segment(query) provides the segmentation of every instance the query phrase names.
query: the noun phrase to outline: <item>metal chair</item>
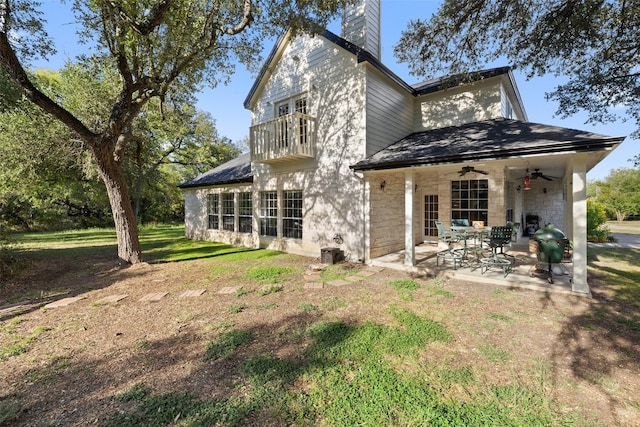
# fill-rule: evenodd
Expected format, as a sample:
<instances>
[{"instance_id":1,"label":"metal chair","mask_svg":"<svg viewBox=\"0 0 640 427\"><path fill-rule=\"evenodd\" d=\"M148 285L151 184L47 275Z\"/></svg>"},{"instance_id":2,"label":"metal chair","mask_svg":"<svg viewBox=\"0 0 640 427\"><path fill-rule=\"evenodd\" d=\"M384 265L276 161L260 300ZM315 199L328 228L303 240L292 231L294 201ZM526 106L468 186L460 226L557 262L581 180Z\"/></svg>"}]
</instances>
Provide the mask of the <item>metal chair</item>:
<instances>
[{"instance_id":1,"label":"metal chair","mask_svg":"<svg viewBox=\"0 0 640 427\"><path fill-rule=\"evenodd\" d=\"M513 229L511 226L495 226L491 228L488 244L492 251L492 256L481 259L481 273L484 274L487 270L493 266L496 266L502 268L505 277L511 272L512 264L515 264L515 257L504 253L504 246L510 246L512 237ZM499 248L501 252L497 252Z\"/></svg>"},{"instance_id":2,"label":"metal chair","mask_svg":"<svg viewBox=\"0 0 640 427\"><path fill-rule=\"evenodd\" d=\"M436 265L439 266L439 262L442 258L443 264L448 260L452 260L454 270L457 269L457 263L462 263L464 255L452 248L454 244L460 242L460 237L453 234L447 231L444 225L441 221L435 221L435 224L438 231L438 241L447 244L447 250L438 253L436 257Z\"/></svg>"}]
</instances>

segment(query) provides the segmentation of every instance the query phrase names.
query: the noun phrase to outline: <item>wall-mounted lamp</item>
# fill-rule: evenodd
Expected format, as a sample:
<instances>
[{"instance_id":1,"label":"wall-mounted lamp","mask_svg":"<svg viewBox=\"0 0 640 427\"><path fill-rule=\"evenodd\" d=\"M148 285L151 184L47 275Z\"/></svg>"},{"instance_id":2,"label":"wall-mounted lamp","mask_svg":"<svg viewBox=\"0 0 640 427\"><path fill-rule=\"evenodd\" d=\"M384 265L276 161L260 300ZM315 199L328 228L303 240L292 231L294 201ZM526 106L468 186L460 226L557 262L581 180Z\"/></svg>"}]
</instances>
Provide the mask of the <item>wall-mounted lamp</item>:
<instances>
[{"instance_id":1,"label":"wall-mounted lamp","mask_svg":"<svg viewBox=\"0 0 640 427\"><path fill-rule=\"evenodd\" d=\"M384 180L380 183L380 187L383 192L386 186L386 180Z\"/></svg>"},{"instance_id":2,"label":"wall-mounted lamp","mask_svg":"<svg viewBox=\"0 0 640 427\"><path fill-rule=\"evenodd\" d=\"M266 105L271 106L272 104L272 102L271 101L267 101L266 104Z\"/></svg>"},{"instance_id":3,"label":"wall-mounted lamp","mask_svg":"<svg viewBox=\"0 0 640 427\"><path fill-rule=\"evenodd\" d=\"M418 184L415 184L414 189L415 192L417 192L418 188Z\"/></svg>"},{"instance_id":4,"label":"wall-mounted lamp","mask_svg":"<svg viewBox=\"0 0 640 427\"><path fill-rule=\"evenodd\" d=\"M519 184L516 189L519 193L521 191L521 187Z\"/></svg>"},{"instance_id":5,"label":"wall-mounted lamp","mask_svg":"<svg viewBox=\"0 0 640 427\"><path fill-rule=\"evenodd\" d=\"M543 188L543 193L545 193L546 195L547 191L547 188L545 188L547 187Z\"/></svg>"}]
</instances>

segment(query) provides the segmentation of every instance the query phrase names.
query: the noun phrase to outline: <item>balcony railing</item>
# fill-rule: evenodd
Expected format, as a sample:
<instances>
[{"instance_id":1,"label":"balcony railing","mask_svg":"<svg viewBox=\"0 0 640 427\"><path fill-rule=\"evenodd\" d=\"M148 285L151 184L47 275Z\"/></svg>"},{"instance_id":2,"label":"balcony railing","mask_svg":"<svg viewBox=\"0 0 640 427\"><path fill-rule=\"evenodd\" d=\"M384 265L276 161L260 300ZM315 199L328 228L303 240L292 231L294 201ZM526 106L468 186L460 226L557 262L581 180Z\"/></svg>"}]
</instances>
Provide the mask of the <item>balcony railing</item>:
<instances>
[{"instance_id":1,"label":"balcony railing","mask_svg":"<svg viewBox=\"0 0 640 427\"><path fill-rule=\"evenodd\" d=\"M251 161L261 163L273 163L304 158L314 158L316 150L316 119L308 115L296 112L251 127L250 134Z\"/></svg>"}]
</instances>

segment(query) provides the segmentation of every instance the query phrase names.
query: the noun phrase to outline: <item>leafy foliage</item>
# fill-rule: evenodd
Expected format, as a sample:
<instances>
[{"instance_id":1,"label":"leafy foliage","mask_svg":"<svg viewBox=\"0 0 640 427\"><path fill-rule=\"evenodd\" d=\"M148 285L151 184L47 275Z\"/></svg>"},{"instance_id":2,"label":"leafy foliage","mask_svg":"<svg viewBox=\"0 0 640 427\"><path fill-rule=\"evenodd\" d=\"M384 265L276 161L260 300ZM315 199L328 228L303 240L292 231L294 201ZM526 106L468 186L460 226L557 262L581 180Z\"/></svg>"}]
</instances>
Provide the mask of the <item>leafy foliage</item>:
<instances>
[{"instance_id":1,"label":"leafy foliage","mask_svg":"<svg viewBox=\"0 0 640 427\"><path fill-rule=\"evenodd\" d=\"M609 231L605 224L607 220L605 204L589 199L587 201L587 240L594 242L605 242L609 241Z\"/></svg>"},{"instance_id":2,"label":"leafy foliage","mask_svg":"<svg viewBox=\"0 0 640 427\"><path fill-rule=\"evenodd\" d=\"M0 63L12 83L21 90L24 97L50 115L88 149L107 191L117 234L119 258L131 263L142 261L135 211L131 205L129 184L125 180L126 160L133 144L139 154L142 137L136 128L136 119L143 115L145 106L154 98L162 105L168 100L189 98L186 94L196 93L205 83L212 87L228 80L237 61L255 67L259 62L262 39L288 28L294 33L301 31L315 31L324 26L344 4L346 0L313 0L301 2L293 0L195 1L155 0L97 0L72 2L74 13L82 26L81 41L91 45L96 53L80 62L99 65L91 70L115 73L113 91L93 93L95 80L90 79L77 87L80 94L93 94L92 103L62 103L57 96L50 96L33 82L23 66L29 58L45 55L53 50L51 42L42 25L43 20L36 0L19 0L9 7L7 2L0 3ZM81 112L92 114L93 121L82 116Z\"/></svg>"},{"instance_id":3,"label":"leafy foliage","mask_svg":"<svg viewBox=\"0 0 640 427\"><path fill-rule=\"evenodd\" d=\"M617 217L618 221L622 221L626 214L633 214L640 213L640 182L640 169L620 168L611 171L603 181L594 183L597 187L597 193L596 200L605 205L607 210Z\"/></svg>"},{"instance_id":4,"label":"leafy foliage","mask_svg":"<svg viewBox=\"0 0 640 427\"><path fill-rule=\"evenodd\" d=\"M415 75L426 76L445 70L456 75L480 68L487 63L505 58L516 68L527 70L529 76L551 74L568 76L568 80L546 96L559 102L558 114L565 117L582 110L587 111L591 122L605 122L617 120L621 111L624 116L633 119L640 127L640 73L637 67L640 44L640 5L635 1L614 0L605 2L596 0L560 2L548 0L505 0L491 1L479 0L462 2L454 0L445 0L439 10L428 20L418 19L411 21L393 52L399 60L408 64Z\"/></svg>"}]
</instances>

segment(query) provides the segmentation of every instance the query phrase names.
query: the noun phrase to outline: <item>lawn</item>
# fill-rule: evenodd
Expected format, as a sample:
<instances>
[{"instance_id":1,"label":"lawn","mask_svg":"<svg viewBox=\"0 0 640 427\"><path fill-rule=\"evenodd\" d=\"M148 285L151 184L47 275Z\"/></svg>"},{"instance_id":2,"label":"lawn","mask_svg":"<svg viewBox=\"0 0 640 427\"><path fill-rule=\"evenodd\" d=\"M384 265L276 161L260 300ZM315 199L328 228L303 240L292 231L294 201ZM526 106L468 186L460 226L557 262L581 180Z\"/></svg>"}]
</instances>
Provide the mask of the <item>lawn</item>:
<instances>
[{"instance_id":1,"label":"lawn","mask_svg":"<svg viewBox=\"0 0 640 427\"><path fill-rule=\"evenodd\" d=\"M314 271L319 260L264 250L249 250L211 242L184 240L181 226L143 227L140 238L147 263L123 267L115 261L115 239L112 229L18 235L20 257L27 265L19 276L0 285L0 425L195 426L398 426L419 425L442 426L631 426L640 424L640 250L595 248L589 250L589 278L594 298L451 281L440 277L415 277L399 272L345 263ZM80 298L68 306L47 309L47 304L72 297ZM154 302L143 299L152 292L164 295Z\"/></svg>"},{"instance_id":2,"label":"lawn","mask_svg":"<svg viewBox=\"0 0 640 427\"><path fill-rule=\"evenodd\" d=\"M616 233L640 234L640 221L624 221L620 222L616 221L607 221L606 225L610 230L611 232Z\"/></svg>"}]
</instances>

